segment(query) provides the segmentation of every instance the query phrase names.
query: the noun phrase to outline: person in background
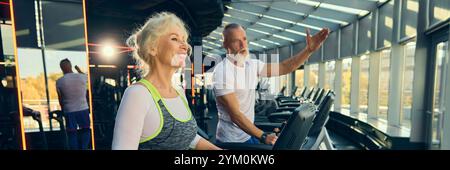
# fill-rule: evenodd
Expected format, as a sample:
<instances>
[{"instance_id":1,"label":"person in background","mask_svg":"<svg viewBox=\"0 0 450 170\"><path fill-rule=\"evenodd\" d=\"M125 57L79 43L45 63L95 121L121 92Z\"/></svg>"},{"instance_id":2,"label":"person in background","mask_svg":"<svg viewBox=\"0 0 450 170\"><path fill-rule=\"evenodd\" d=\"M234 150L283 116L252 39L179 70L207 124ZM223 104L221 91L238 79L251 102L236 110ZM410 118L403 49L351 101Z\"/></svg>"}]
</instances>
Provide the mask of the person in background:
<instances>
[{"instance_id":1,"label":"person in background","mask_svg":"<svg viewBox=\"0 0 450 170\"><path fill-rule=\"evenodd\" d=\"M268 77L284 75L293 72L303 64L314 51L318 50L329 34L329 29L323 29L315 35L311 37L308 29L306 32L306 47L298 53L279 63L274 63L266 64L259 60L255 59L250 59L246 33L243 27L235 23L230 23L224 27L223 34L223 46L227 52L226 59L222 60L215 68L213 75L213 82L216 99L216 103L218 110L218 123L216 133L217 143L232 142L254 144L262 143L274 145L278 137L272 133L267 133L256 127L253 122L254 122L255 113L254 109L255 105L255 91L259 77Z\"/></svg>"},{"instance_id":2,"label":"person in background","mask_svg":"<svg viewBox=\"0 0 450 170\"><path fill-rule=\"evenodd\" d=\"M64 59L60 61L60 67L64 75L56 81L56 85L59 103L63 112L65 116L67 136L68 135L69 148L73 150L85 150L89 149L91 141L91 135L89 106L86 98L87 94L87 84L88 78L86 74L82 73L79 67L75 66L76 70L80 73L74 73L72 69L72 65L69 59ZM79 144L78 138L82 139Z\"/></svg>"}]
</instances>

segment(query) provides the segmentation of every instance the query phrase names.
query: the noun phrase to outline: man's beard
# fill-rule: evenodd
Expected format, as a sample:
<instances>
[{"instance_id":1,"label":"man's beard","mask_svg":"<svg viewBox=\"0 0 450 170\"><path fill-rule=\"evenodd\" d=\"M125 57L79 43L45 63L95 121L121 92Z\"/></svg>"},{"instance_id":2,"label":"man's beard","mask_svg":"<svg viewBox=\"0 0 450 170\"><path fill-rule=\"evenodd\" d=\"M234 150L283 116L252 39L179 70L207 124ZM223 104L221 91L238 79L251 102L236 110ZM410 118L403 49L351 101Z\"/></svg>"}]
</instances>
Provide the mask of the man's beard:
<instances>
[{"instance_id":1,"label":"man's beard","mask_svg":"<svg viewBox=\"0 0 450 170\"><path fill-rule=\"evenodd\" d=\"M226 56L238 65L238 66L242 66L249 57L248 51L243 54L239 53L245 49L242 49L237 52L238 53L233 54L229 54Z\"/></svg>"}]
</instances>

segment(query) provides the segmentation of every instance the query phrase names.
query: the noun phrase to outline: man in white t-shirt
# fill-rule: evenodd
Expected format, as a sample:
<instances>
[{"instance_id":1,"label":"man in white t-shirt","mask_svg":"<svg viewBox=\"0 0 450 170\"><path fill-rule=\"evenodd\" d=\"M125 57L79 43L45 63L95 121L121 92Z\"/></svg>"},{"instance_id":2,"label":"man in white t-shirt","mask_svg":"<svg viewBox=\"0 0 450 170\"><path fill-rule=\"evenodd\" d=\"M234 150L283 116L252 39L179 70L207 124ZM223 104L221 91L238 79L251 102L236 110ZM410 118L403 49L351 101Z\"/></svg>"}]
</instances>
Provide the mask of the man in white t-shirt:
<instances>
[{"instance_id":1,"label":"man in white t-shirt","mask_svg":"<svg viewBox=\"0 0 450 170\"><path fill-rule=\"evenodd\" d=\"M64 74L64 76L60 78L56 81L56 85L58 97L61 108L64 113L66 124L66 130L68 135L69 145L70 149L88 149L90 142L91 138L90 131L90 126L89 107L87 101L87 75L81 72L77 65L75 67L79 73L73 73L72 68L71 62L67 59L63 59L60 63L60 67ZM78 144L78 135L81 139L81 144Z\"/></svg>"},{"instance_id":2,"label":"man in white t-shirt","mask_svg":"<svg viewBox=\"0 0 450 170\"><path fill-rule=\"evenodd\" d=\"M303 50L291 57L279 63L271 63L266 64L259 60L255 59L249 59L249 52L246 34L244 28L238 24L232 23L224 27L223 34L223 46L227 52L227 57L216 66L213 75L213 82L218 112L218 122L216 134L217 142L233 142L255 144L259 143L272 144L276 143L277 137L275 134L265 133L254 125L254 119L255 91L259 76L267 77L283 75L293 72L305 62L313 52L320 48L320 47L329 34L329 29L323 29L315 35L311 37L306 29L306 39L307 45Z\"/></svg>"}]
</instances>

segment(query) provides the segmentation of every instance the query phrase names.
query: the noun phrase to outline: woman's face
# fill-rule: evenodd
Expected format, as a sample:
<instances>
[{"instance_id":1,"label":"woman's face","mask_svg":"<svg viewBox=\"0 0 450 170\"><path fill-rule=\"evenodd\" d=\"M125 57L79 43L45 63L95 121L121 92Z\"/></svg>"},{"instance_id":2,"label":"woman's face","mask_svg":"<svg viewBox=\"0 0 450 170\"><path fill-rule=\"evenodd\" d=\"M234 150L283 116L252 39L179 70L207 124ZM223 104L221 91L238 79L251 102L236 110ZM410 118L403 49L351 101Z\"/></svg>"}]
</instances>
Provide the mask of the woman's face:
<instances>
[{"instance_id":1,"label":"woman's face","mask_svg":"<svg viewBox=\"0 0 450 170\"><path fill-rule=\"evenodd\" d=\"M157 56L156 54L157 58L162 65L169 66L175 68L185 67L185 59L187 56L188 49L188 45L186 41L186 36L182 30L182 29L177 26L170 26L167 33L166 34L161 36L158 41Z\"/></svg>"}]
</instances>

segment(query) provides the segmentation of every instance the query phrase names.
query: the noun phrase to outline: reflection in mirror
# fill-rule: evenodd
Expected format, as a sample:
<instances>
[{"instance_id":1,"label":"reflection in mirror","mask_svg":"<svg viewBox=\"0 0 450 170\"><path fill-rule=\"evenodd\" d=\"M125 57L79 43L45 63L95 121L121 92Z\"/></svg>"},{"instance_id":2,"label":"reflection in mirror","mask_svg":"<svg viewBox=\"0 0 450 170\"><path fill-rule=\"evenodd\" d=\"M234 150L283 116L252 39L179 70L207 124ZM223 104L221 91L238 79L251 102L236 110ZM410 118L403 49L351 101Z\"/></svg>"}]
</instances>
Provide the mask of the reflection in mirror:
<instances>
[{"instance_id":1,"label":"reflection in mirror","mask_svg":"<svg viewBox=\"0 0 450 170\"><path fill-rule=\"evenodd\" d=\"M21 95L23 96L24 114L23 118L25 135L27 140L27 146L31 149L92 149L91 125L92 119L89 109L89 100L88 68L85 38L83 4L81 0L60 0L56 1L46 0L24 1L14 0L14 10L16 26L17 48L21 85Z\"/></svg>"},{"instance_id":2,"label":"reflection in mirror","mask_svg":"<svg viewBox=\"0 0 450 170\"><path fill-rule=\"evenodd\" d=\"M16 81L16 68L14 51L14 47L12 23L10 12L10 7L8 1L4 0L1 0L0 7L0 150L8 149L9 150L23 149L22 143L19 113L19 106L17 93L18 89Z\"/></svg>"}]
</instances>

